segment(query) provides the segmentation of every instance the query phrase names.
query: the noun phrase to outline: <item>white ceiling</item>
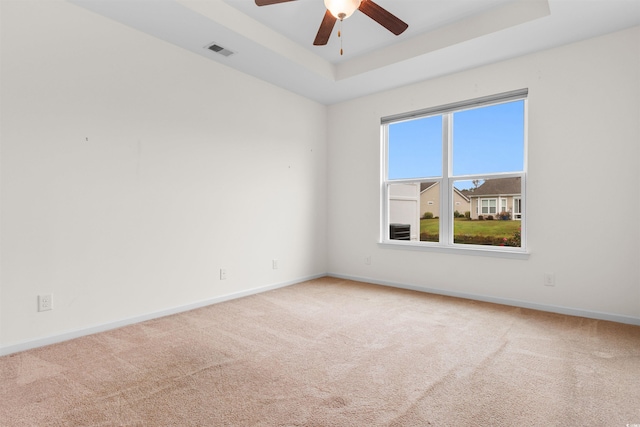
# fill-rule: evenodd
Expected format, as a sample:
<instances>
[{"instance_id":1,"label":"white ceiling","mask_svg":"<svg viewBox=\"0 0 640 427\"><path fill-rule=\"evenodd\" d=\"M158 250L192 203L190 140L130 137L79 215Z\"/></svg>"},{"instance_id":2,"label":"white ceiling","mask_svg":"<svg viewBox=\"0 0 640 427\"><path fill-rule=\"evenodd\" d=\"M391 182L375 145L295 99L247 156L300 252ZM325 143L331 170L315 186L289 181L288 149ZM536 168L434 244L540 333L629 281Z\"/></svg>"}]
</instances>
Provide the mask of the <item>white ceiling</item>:
<instances>
[{"instance_id":1,"label":"white ceiling","mask_svg":"<svg viewBox=\"0 0 640 427\"><path fill-rule=\"evenodd\" d=\"M380 5L409 24L409 29L399 36L394 35L359 11L342 23L343 56L339 55L340 45L336 26L326 47L312 45L325 10L323 0L301 0L261 7L256 6L253 0L68 0L73 3L178 46L274 84L324 104L330 104L545 49L619 30L640 24L640 0L374 0ZM232 56L224 57L205 48L214 42L234 52Z\"/></svg>"}]
</instances>

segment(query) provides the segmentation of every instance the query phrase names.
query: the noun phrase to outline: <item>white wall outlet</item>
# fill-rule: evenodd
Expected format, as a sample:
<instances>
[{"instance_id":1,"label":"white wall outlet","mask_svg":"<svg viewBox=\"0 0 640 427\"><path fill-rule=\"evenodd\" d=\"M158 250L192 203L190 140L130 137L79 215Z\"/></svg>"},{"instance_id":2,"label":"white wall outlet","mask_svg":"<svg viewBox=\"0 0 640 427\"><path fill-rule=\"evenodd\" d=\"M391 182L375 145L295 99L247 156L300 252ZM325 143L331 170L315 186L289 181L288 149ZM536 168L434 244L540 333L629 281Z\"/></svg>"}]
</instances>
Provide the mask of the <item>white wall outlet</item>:
<instances>
[{"instance_id":1,"label":"white wall outlet","mask_svg":"<svg viewBox=\"0 0 640 427\"><path fill-rule=\"evenodd\" d=\"M544 285L547 286L555 286L555 274L553 273L545 273L544 276Z\"/></svg>"},{"instance_id":2,"label":"white wall outlet","mask_svg":"<svg viewBox=\"0 0 640 427\"><path fill-rule=\"evenodd\" d=\"M367 265L371 265L371 256L366 256L365 259L365 264Z\"/></svg>"},{"instance_id":3,"label":"white wall outlet","mask_svg":"<svg viewBox=\"0 0 640 427\"><path fill-rule=\"evenodd\" d=\"M272 262L272 269L278 269L278 261L277 259L273 259Z\"/></svg>"},{"instance_id":4,"label":"white wall outlet","mask_svg":"<svg viewBox=\"0 0 640 427\"><path fill-rule=\"evenodd\" d=\"M220 270L220 280L226 280L227 278L227 273L226 269L222 268Z\"/></svg>"},{"instance_id":5,"label":"white wall outlet","mask_svg":"<svg viewBox=\"0 0 640 427\"><path fill-rule=\"evenodd\" d=\"M52 294L45 294L41 295L38 295L38 310L39 312L52 310Z\"/></svg>"}]
</instances>

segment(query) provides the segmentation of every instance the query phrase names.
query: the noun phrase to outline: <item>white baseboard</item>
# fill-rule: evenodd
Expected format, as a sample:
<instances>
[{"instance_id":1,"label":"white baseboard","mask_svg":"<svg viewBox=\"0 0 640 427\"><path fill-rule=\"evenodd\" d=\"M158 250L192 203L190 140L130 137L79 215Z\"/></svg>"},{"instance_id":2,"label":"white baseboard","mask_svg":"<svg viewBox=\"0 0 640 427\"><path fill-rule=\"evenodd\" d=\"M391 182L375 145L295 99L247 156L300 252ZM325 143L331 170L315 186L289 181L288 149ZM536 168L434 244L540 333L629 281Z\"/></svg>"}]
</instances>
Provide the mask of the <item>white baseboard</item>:
<instances>
[{"instance_id":1,"label":"white baseboard","mask_svg":"<svg viewBox=\"0 0 640 427\"><path fill-rule=\"evenodd\" d=\"M362 277L338 274L329 272L327 276L369 283L398 288L422 292L468 299L499 304L536 310L581 317L615 322L640 326L640 318L636 317L573 308L535 303L518 300L457 292L453 292L441 289L429 288L407 284L382 280L366 277Z\"/></svg>"},{"instance_id":2,"label":"white baseboard","mask_svg":"<svg viewBox=\"0 0 640 427\"><path fill-rule=\"evenodd\" d=\"M285 282L258 287L192 303L142 315L103 324L92 326L45 337L0 347L0 356L6 355L61 342L97 333L119 328L125 326L170 315L188 311L218 303L235 299L276 289L292 285L298 283L326 276L324 273Z\"/></svg>"},{"instance_id":3,"label":"white baseboard","mask_svg":"<svg viewBox=\"0 0 640 427\"><path fill-rule=\"evenodd\" d=\"M0 356L6 355L61 342L138 323L219 303L288 286L305 281L327 276L345 279L422 292L475 300L543 311L628 324L640 326L640 318L615 314L556 306L509 299L435 289L365 277L329 273L315 275L275 284L268 285L250 289L163 310L108 323L92 326L45 337L0 347Z\"/></svg>"}]
</instances>

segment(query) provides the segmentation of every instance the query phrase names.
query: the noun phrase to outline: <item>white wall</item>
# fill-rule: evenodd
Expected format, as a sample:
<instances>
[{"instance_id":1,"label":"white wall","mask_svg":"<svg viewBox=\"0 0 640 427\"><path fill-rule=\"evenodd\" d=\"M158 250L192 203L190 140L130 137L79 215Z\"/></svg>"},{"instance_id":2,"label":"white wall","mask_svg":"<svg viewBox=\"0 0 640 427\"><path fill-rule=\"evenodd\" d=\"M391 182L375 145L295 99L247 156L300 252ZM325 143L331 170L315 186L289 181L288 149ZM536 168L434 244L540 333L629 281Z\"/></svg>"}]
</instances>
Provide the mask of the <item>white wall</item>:
<instances>
[{"instance_id":1,"label":"white wall","mask_svg":"<svg viewBox=\"0 0 640 427\"><path fill-rule=\"evenodd\" d=\"M0 351L25 343L221 297L263 287L294 282L326 273L326 107L108 20L69 3L57 1L1 1L2 52L1 89L1 237ZM36 312L36 295L53 292L54 311ZM228 280L219 280L219 268L227 268ZM279 270L273 270L271 259L279 259Z\"/></svg>"},{"instance_id":2,"label":"white wall","mask_svg":"<svg viewBox=\"0 0 640 427\"><path fill-rule=\"evenodd\" d=\"M479 298L640 323L640 203L640 27L593 39L331 106L329 110L329 272L335 275L461 295L473 295ZM513 90L529 88L529 122L528 229L530 258L522 260L390 249L378 245L380 225L380 117ZM543 275L547 272L556 273L556 287L543 287ZM366 265L363 259L371 255L371 265Z\"/></svg>"}]
</instances>

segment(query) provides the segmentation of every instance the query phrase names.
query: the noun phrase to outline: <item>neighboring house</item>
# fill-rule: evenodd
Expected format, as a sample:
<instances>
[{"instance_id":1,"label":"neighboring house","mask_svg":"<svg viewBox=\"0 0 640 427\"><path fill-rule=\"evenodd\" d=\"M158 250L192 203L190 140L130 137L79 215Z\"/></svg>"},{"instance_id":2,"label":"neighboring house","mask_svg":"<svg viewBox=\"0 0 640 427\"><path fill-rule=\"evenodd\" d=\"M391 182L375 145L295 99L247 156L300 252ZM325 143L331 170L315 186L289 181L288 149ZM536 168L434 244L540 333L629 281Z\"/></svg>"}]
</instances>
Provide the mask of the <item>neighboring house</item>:
<instances>
[{"instance_id":1,"label":"neighboring house","mask_svg":"<svg viewBox=\"0 0 640 427\"><path fill-rule=\"evenodd\" d=\"M426 212L431 212L435 218L436 217L440 216L440 195L439 182L424 182L420 184L420 218L422 218ZM462 192L455 188L454 189L454 210L464 215L465 212L471 210L471 206L470 199Z\"/></svg>"},{"instance_id":2,"label":"neighboring house","mask_svg":"<svg viewBox=\"0 0 640 427\"><path fill-rule=\"evenodd\" d=\"M476 220L480 216L486 217L490 215L497 219L502 212L509 212L511 220L522 220L521 185L521 177L508 178L486 179L483 184L472 190L465 190L464 192L469 198L471 202L471 218Z\"/></svg>"}]
</instances>

